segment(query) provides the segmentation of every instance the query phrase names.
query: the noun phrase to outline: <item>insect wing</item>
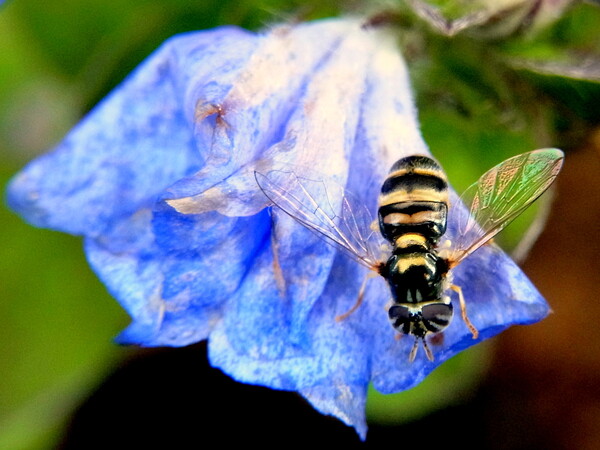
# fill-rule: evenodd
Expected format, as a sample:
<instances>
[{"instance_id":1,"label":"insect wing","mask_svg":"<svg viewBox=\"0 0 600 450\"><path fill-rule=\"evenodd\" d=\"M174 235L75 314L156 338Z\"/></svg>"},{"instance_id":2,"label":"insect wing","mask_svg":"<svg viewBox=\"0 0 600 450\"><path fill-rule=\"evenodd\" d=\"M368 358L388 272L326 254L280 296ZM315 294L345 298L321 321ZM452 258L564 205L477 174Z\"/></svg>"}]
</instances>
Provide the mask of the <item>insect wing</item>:
<instances>
[{"instance_id":1,"label":"insect wing","mask_svg":"<svg viewBox=\"0 0 600 450\"><path fill-rule=\"evenodd\" d=\"M452 253L450 259L454 265L483 245L504 228L542 194L553 182L561 169L564 156L563 152L557 149L541 149L510 158L486 172L483 176L463 193L458 204L451 208L449 218L449 226L454 228L454 236L452 240ZM461 202L467 209L461 207Z\"/></svg>"},{"instance_id":2,"label":"insect wing","mask_svg":"<svg viewBox=\"0 0 600 450\"><path fill-rule=\"evenodd\" d=\"M295 172L273 170L264 174L255 171L255 178L261 190L271 202L304 226L323 238L330 244L342 250L356 261L369 268L376 271L379 266L378 253L381 240L371 228L372 218L367 208L356 201L352 194L348 193L340 186L299 176Z\"/></svg>"}]
</instances>

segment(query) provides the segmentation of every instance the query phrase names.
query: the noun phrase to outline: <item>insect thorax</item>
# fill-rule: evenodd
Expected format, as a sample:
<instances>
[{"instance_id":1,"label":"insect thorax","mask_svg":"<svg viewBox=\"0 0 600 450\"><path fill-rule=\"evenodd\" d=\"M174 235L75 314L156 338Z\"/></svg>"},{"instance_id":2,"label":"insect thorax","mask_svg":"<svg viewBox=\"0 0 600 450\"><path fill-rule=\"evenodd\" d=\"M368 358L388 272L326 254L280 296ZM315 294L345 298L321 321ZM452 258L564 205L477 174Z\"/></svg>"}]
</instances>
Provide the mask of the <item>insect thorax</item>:
<instances>
[{"instance_id":1,"label":"insect thorax","mask_svg":"<svg viewBox=\"0 0 600 450\"><path fill-rule=\"evenodd\" d=\"M385 276L389 284L393 299L393 303L388 312L392 325L397 331L423 338L427 333L436 333L442 331L450 323L452 316L452 305L448 296L444 295L445 284L444 279L448 271L448 264L446 259L440 257L433 251L400 252L396 248L385 266Z\"/></svg>"},{"instance_id":2,"label":"insect thorax","mask_svg":"<svg viewBox=\"0 0 600 450\"><path fill-rule=\"evenodd\" d=\"M442 297L444 286L443 280L448 270L447 260L439 257L434 251L423 250L400 252L396 248L385 265L385 275L391 289L394 303L415 303L435 301Z\"/></svg>"}]
</instances>

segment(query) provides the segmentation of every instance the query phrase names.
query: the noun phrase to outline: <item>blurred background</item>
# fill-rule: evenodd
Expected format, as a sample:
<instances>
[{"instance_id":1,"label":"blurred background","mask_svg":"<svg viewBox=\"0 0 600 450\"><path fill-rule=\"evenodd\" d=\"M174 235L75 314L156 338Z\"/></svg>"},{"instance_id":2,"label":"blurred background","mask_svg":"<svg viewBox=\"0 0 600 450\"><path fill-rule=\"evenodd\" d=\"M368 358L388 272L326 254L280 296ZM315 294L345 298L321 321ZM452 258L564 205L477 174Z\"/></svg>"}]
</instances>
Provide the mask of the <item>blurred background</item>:
<instances>
[{"instance_id":1,"label":"blurred background","mask_svg":"<svg viewBox=\"0 0 600 450\"><path fill-rule=\"evenodd\" d=\"M292 442L333 444L351 448L380 448L392 445L452 445L496 449L547 448L600 449L600 331L595 323L600 314L599 287L600 257L600 8L593 2L507 0L470 2L358 1L106 0L102 2L11 0L0 6L0 180L3 186L28 161L50 149L90 109L165 39L176 33L233 24L254 30L282 21L315 19L349 13L364 13L397 27L399 44L409 64L424 137L459 192L477 179L481 173L509 156L542 147L560 147L567 153L565 166L551 195L545 195L538 207L506 229L499 242L515 256L555 311L540 324L512 329L446 363L418 388L394 396L371 395L368 407L370 430L367 444L360 443L353 431L334 419L323 417L293 394L238 384L207 365L203 343L181 349L140 349L118 347L112 340L130 319L87 267L80 238L31 227L0 205L0 449L93 448L121 444L199 447L218 438L221 443L260 443L267 448Z\"/></svg>"}]
</instances>

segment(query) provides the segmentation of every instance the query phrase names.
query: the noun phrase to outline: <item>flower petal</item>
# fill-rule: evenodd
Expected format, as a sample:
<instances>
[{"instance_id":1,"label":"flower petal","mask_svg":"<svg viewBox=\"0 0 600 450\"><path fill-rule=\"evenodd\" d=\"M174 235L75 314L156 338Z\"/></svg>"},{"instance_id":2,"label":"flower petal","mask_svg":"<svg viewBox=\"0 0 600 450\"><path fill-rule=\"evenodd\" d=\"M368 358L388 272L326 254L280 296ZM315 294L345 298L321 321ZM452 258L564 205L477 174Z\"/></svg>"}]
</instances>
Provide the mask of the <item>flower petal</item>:
<instances>
[{"instance_id":1,"label":"flower petal","mask_svg":"<svg viewBox=\"0 0 600 450\"><path fill-rule=\"evenodd\" d=\"M228 70L234 72L246 58L255 41L254 36L239 29L226 27L211 31L192 33L171 39L146 60L132 75L83 119L54 151L35 160L13 179L8 189L8 204L33 224L76 234L97 235L115 218L126 217L139 208L145 206L170 184L198 169L203 159L194 144L191 129L193 114L185 114L180 96L181 84L200 79L205 87L219 74L212 71L222 66L222 58L227 57Z\"/></svg>"},{"instance_id":2,"label":"flower petal","mask_svg":"<svg viewBox=\"0 0 600 450\"><path fill-rule=\"evenodd\" d=\"M268 241L266 213L246 218L225 218L208 215L196 216L170 215L164 218L147 210L139 212L127 220L122 221L101 237L87 240L86 250L90 263L99 276L132 317L133 323L120 338L121 342L134 343L148 346L167 345L186 345L206 338L214 325L222 317L224 306L234 294L252 266L255 254ZM153 232L152 220L159 223L153 228L170 227L178 233L164 234L157 240Z\"/></svg>"},{"instance_id":3,"label":"flower petal","mask_svg":"<svg viewBox=\"0 0 600 450\"><path fill-rule=\"evenodd\" d=\"M360 99L364 91L366 74L373 54L378 48L376 40L365 38L370 32L362 30L356 21L324 21L310 26L299 26L285 35L287 52L276 56L269 54L261 57L271 62L268 71L277 71L278 66L291 59L291 73L285 73L294 83L262 83L259 98L269 99L269 103L257 105L246 97L223 100L226 125L217 129L230 133L224 143L216 137L211 146L222 148L221 153L228 158L227 164L209 164L193 177L183 180L169 189L167 202L179 212L186 214L215 210L227 215L251 215L266 204L264 197L257 191L253 173L255 169L270 170L282 163L299 167L314 167L314 160L327 169L322 173L344 185L347 171L347 159L355 138ZM322 52L317 54L306 50L306 41L323 40ZM257 194L254 201L249 201L248 192ZM227 106L230 102L236 105L230 114ZM269 39L280 39L279 35L275 33Z\"/></svg>"},{"instance_id":4,"label":"flower petal","mask_svg":"<svg viewBox=\"0 0 600 450\"><path fill-rule=\"evenodd\" d=\"M288 346L285 353L278 358L268 359L259 353L238 352L229 339L230 334L225 327L217 326L209 338L209 356L212 365L219 367L239 381L262 384L273 388L299 391L318 409L327 414L333 414L362 433L366 428L364 417L364 407L370 371L370 329L364 334L365 326L356 328L336 322L335 317L349 309L348 298L357 299L358 287L349 280L365 277L365 270L341 254L336 260L325 291L311 311L308 321L306 348L300 349ZM385 331L391 334L392 330L386 322ZM381 317L385 318L385 311L380 308ZM380 283L380 295L384 286Z\"/></svg>"}]
</instances>

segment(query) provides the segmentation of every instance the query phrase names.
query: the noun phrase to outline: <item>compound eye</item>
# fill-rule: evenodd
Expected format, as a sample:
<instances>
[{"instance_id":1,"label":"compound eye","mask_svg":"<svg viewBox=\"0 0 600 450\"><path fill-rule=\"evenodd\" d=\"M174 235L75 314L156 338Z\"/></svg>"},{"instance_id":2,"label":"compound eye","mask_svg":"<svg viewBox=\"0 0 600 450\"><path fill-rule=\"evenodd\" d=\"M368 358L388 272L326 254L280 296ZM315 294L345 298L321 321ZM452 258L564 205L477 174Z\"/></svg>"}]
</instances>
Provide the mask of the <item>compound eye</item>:
<instances>
[{"instance_id":1,"label":"compound eye","mask_svg":"<svg viewBox=\"0 0 600 450\"><path fill-rule=\"evenodd\" d=\"M388 312L390 320L400 320L405 321L410 320L411 313L407 307L400 305L395 305L390 308Z\"/></svg>"},{"instance_id":2,"label":"compound eye","mask_svg":"<svg viewBox=\"0 0 600 450\"><path fill-rule=\"evenodd\" d=\"M422 307L422 316L425 327L430 331L435 333L444 330L449 324L453 315L453 309L451 304L446 304L440 303L438 304L431 304Z\"/></svg>"},{"instance_id":3,"label":"compound eye","mask_svg":"<svg viewBox=\"0 0 600 450\"><path fill-rule=\"evenodd\" d=\"M411 314L408 308L404 306L399 305L395 305L390 308L388 312L389 318L392 323L393 327L397 330L403 332L404 334L408 334L410 327L411 318Z\"/></svg>"}]
</instances>

